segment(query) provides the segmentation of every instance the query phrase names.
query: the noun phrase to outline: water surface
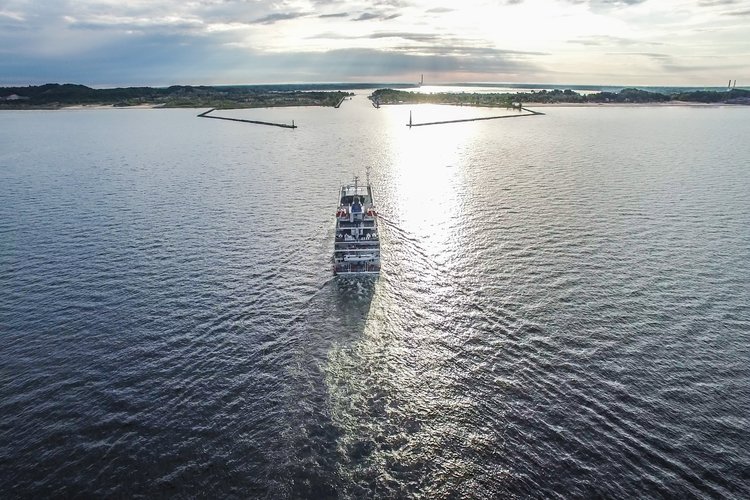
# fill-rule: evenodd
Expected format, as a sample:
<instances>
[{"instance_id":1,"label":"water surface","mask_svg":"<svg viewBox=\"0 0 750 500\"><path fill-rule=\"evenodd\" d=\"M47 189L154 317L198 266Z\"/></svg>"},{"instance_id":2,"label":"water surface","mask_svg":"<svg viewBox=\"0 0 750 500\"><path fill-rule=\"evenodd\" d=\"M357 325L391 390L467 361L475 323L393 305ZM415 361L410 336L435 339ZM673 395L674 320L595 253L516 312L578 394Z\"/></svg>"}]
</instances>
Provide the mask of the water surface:
<instances>
[{"instance_id":1,"label":"water surface","mask_svg":"<svg viewBox=\"0 0 750 500\"><path fill-rule=\"evenodd\" d=\"M227 110L223 115L298 124L296 131L196 118L197 110L83 110L3 112L0 130L0 489L5 497L60 496L383 497L713 497L749 497L750 317L750 159L745 143L750 131L747 108L545 108L545 116L407 129L409 110L417 121L497 115L496 110L426 106L372 108L361 94L338 109ZM382 273L378 280L342 281L330 276L337 187L369 166L383 220Z\"/></svg>"}]
</instances>

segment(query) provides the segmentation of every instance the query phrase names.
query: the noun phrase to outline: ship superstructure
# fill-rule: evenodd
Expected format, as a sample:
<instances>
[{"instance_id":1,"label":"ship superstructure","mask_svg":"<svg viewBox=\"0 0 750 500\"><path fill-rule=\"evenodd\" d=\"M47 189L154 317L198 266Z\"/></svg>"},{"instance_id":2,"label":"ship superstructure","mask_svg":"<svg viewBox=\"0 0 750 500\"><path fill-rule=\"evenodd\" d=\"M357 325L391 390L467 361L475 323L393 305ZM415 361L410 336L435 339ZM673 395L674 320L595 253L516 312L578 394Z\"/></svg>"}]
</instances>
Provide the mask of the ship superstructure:
<instances>
[{"instance_id":1,"label":"ship superstructure","mask_svg":"<svg viewBox=\"0 0 750 500\"><path fill-rule=\"evenodd\" d=\"M353 275L378 274L380 270L380 245L377 221L377 215L374 205L372 188L368 180L365 184L359 183L359 178L355 176L353 182L342 186L340 190L338 207L336 215L334 253L334 275Z\"/></svg>"}]
</instances>

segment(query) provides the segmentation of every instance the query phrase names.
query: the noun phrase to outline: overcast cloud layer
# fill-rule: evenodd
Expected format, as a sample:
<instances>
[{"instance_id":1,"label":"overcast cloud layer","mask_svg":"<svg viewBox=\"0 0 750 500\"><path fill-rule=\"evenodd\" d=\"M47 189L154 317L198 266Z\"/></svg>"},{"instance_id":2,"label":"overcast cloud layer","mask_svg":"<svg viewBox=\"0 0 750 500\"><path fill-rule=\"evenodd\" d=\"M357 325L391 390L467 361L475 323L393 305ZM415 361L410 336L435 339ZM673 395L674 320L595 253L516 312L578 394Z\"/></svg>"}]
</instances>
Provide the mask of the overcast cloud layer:
<instances>
[{"instance_id":1,"label":"overcast cloud layer","mask_svg":"<svg viewBox=\"0 0 750 500\"><path fill-rule=\"evenodd\" d=\"M301 82L416 81L423 72L428 82L474 81L665 85L725 85L729 79L738 79L738 86L750 83L750 0L470 0L456 1L390 0L196 0L62 0L51 2L24 0L0 0L0 85L76 82L94 86Z\"/></svg>"}]
</instances>

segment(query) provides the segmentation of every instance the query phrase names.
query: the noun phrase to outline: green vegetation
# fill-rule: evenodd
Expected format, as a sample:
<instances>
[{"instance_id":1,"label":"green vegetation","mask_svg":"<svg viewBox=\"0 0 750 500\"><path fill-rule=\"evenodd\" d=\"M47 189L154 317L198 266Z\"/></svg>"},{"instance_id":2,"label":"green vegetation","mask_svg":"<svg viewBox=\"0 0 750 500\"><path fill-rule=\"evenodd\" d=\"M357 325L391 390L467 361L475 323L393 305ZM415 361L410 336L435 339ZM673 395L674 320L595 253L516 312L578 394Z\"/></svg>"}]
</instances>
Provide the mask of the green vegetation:
<instances>
[{"instance_id":1,"label":"green vegetation","mask_svg":"<svg viewBox=\"0 0 750 500\"><path fill-rule=\"evenodd\" d=\"M43 108L50 109L74 105L110 105L121 107L140 105L148 105L168 107L211 107L219 109L289 106L336 106L346 97L354 94L341 91L274 90L270 88L259 88L244 86L173 86L165 88L137 87L101 89L94 89L83 85L69 84L47 84L39 86L17 87L0 87L0 109L26 109Z\"/></svg>"},{"instance_id":2,"label":"green vegetation","mask_svg":"<svg viewBox=\"0 0 750 500\"><path fill-rule=\"evenodd\" d=\"M424 103L479 106L504 107L510 107L512 102L517 101L516 94L498 93L451 93L447 92L433 93L427 93L413 92L390 89L378 89L369 97L373 102L384 105L391 104L420 104Z\"/></svg>"},{"instance_id":3,"label":"green vegetation","mask_svg":"<svg viewBox=\"0 0 750 500\"><path fill-rule=\"evenodd\" d=\"M508 93L421 93L390 89L378 89L369 97L377 104L415 104L422 103L501 107L509 107L518 102L531 104L538 103L639 103L684 102L750 104L750 91L737 89L720 92L714 91L696 91L668 94L646 91L633 88L626 88L617 93L609 92L602 92L590 94L580 94L569 89L565 90L540 91Z\"/></svg>"},{"instance_id":4,"label":"green vegetation","mask_svg":"<svg viewBox=\"0 0 750 500\"><path fill-rule=\"evenodd\" d=\"M279 85L255 86L174 86L163 88L141 87L94 89L83 85L69 84L48 84L39 86L17 87L0 87L0 109L52 109L74 105L110 105L120 107L140 105L201 108L208 107L219 109L294 106L336 106L346 97L354 94L340 90L326 91L313 90L308 86ZM723 91L693 91L668 94L629 88L616 92L601 92L590 94L580 94L572 90L546 90L512 93L420 93L388 88L375 90L370 98L378 104L411 104L424 103L497 107L511 107L513 103L639 103L682 102L750 104L750 91L739 89Z\"/></svg>"}]
</instances>

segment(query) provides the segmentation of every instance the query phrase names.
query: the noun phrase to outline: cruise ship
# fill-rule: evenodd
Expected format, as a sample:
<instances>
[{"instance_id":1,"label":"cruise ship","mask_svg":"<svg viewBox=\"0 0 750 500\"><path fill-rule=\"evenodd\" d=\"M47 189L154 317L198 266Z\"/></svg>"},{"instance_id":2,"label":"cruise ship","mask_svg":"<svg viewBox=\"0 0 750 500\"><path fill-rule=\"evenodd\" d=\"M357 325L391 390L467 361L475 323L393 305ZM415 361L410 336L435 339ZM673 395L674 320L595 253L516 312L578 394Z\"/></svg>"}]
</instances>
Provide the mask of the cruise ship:
<instances>
[{"instance_id":1,"label":"cruise ship","mask_svg":"<svg viewBox=\"0 0 750 500\"><path fill-rule=\"evenodd\" d=\"M359 183L359 178L355 176L353 182L342 186L340 191L338 207L336 215L333 271L335 275L377 275L380 270L380 246L377 221L377 214L374 207L372 188L368 180L364 185Z\"/></svg>"}]
</instances>

